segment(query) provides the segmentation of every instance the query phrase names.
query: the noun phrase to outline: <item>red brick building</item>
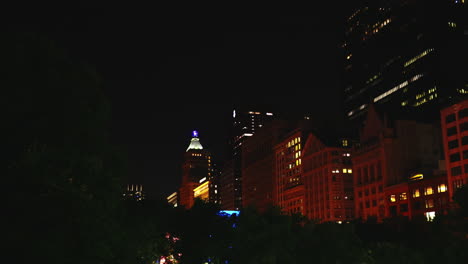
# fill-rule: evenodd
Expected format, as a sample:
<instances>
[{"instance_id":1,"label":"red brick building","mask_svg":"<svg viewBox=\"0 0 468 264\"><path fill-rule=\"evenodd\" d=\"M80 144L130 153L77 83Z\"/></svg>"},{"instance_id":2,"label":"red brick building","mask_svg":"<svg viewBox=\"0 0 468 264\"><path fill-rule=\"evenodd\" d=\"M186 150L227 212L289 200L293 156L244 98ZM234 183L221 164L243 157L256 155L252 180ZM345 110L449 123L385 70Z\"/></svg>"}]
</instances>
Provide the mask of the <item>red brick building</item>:
<instances>
[{"instance_id":1,"label":"red brick building","mask_svg":"<svg viewBox=\"0 0 468 264\"><path fill-rule=\"evenodd\" d=\"M275 173L276 193L277 191L275 204L279 206L283 211L291 213L300 213L304 215L304 206L305 196L302 172L302 152L305 135L299 128L284 137L281 142L275 146L275 165L276 171Z\"/></svg>"},{"instance_id":2,"label":"red brick building","mask_svg":"<svg viewBox=\"0 0 468 264\"><path fill-rule=\"evenodd\" d=\"M438 172L431 173L417 173L410 178L408 194L410 205L411 219L423 218L430 221L438 215L443 215L448 213L449 207L449 196L446 171Z\"/></svg>"},{"instance_id":3,"label":"red brick building","mask_svg":"<svg viewBox=\"0 0 468 264\"><path fill-rule=\"evenodd\" d=\"M445 153L445 157L447 172L449 197L452 198L455 190L463 185L468 183L468 100L465 100L441 110L441 122L443 145Z\"/></svg>"},{"instance_id":4,"label":"red brick building","mask_svg":"<svg viewBox=\"0 0 468 264\"><path fill-rule=\"evenodd\" d=\"M314 219L320 222L336 222L340 223L354 219L354 207L353 174L351 162L350 143L348 139L336 140L338 142L325 142L314 133L309 133L304 146L302 156L302 165L305 194L305 215L310 219Z\"/></svg>"},{"instance_id":5,"label":"red brick building","mask_svg":"<svg viewBox=\"0 0 468 264\"><path fill-rule=\"evenodd\" d=\"M360 142L353 150L354 155L352 160L353 164L355 196L356 217L363 220L376 219L379 223L385 218L392 216L386 199L395 189L405 193L406 187L398 185L406 182L413 170L417 168L437 168L439 160L442 155L440 138L440 130L437 125L407 120L392 120L377 113L371 104L365 123L360 134Z\"/></svg>"},{"instance_id":6,"label":"red brick building","mask_svg":"<svg viewBox=\"0 0 468 264\"><path fill-rule=\"evenodd\" d=\"M403 217L410 220L421 219L431 221L438 215L443 215L448 213L449 207L449 200L447 178L445 170L420 170L411 175L405 182L395 185L390 186L385 188L386 200L386 205L389 211L388 218L399 217Z\"/></svg>"}]
</instances>

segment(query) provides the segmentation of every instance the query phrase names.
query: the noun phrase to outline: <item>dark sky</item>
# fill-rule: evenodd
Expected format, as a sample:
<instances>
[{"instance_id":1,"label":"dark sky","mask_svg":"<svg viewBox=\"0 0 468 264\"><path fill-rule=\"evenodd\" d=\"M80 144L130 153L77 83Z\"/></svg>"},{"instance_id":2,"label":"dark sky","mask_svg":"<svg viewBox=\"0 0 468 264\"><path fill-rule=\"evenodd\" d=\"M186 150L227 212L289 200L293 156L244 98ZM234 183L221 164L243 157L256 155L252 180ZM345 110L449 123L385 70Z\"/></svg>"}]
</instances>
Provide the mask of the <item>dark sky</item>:
<instances>
[{"instance_id":1,"label":"dark sky","mask_svg":"<svg viewBox=\"0 0 468 264\"><path fill-rule=\"evenodd\" d=\"M112 108L112 124L111 131L114 141L126 151L129 157L130 176L134 182L143 182L149 194L163 197L176 190L180 178L182 156L189 143L192 129L199 130L201 144L213 152L213 159L222 161L226 155L225 150L232 109L241 106L268 106L273 111L289 111L309 113L324 123L338 123L340 115L339 84L341 55L339 47L343 34L344 21L351 11L349 1L342 4L335 2L327 6L316 6L304 12L303 8L297 7L306 16L287 13L279 7L273 11L245 12L224 8L217 12L202 7L190 8L139 6L131 4L119 7L67 8L60 11L26 12L20 16L12 16L8 23L16 26L17 30L36 30L42 32L68 49L71 55L94 66L102 77Z\"/></svg>"}]
</instances>

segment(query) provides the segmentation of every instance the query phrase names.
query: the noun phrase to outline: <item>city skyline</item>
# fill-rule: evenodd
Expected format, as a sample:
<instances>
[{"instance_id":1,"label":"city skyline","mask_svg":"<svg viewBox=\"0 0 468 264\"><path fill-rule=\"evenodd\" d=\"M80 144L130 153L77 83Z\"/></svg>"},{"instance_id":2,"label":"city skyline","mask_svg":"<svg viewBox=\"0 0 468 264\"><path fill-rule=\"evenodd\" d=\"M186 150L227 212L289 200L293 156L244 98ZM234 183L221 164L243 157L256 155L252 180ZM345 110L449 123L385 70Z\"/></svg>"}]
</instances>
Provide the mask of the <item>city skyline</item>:
<instances>
[{"instance_id":1,"label":"city skyline","mask_svg":"<svg viewBox=\"0 0 468 264\"><path fill-rule=\"evenodd\" d=\"M4 170L7 202L9 251L21 262L33 260L46 263L207 263L468 263L468 234L466 228L468 212L468 49L468 11L464 0L430 1L420 0L320 2L305 10L306 15L289 12L288 5L256 10L251 6L235 6L147 4L137 5L133 3L66 7L30 6L7 10L4 39L0 44L6 76L1 78L5 111Z\"/></svg>"},{"instance_id":2,"label":"city skyline","mask_svg":"<svg viewBox=\"0 0 468 264\"><path fill-rule=\"evenodd\" d=\"M94 67L103 84L105 92L111 104L111 135L116 144L120 145L129 157L130 178L129 183L144 184L144 189L163 198L176 190L181 174L182 156L189 142L191 130L199 130L201 143L212 151L214 161L222 160L228 140L227 131L231 123L232 110L239 106L263 107L276 111L315 113L320 122L329 122L341 115L338 88L340 54L339 43L342 33L343 22L349 12L345 9L336 10L330 6L323 6L322 12L308 16L288 16L283 13L274 14L242 13L211 13L206 11L194 14L186 10L165 9L168 13L150 11L131 6L127 8L119 7L109 10L96 8L69 10L63 13L54 13L47 15L29 14L12 18L9 24L14 31L35 31L66 49L73 58L85 62ZM324 107L329 110L325 117L320 112Z\"/></svg>"}]
</instances>

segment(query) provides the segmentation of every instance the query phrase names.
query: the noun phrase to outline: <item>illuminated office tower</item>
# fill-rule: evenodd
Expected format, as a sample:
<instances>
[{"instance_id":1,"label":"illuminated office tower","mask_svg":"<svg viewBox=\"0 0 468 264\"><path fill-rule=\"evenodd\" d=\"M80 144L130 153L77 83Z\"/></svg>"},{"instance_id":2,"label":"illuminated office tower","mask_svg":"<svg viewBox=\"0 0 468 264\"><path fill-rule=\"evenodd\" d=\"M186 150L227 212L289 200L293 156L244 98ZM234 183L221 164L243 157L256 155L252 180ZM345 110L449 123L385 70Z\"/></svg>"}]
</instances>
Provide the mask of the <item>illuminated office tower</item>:
<instances>
[{"instance_id":1,"label":"illuminated office tower","mask_svg":"<svg viewBox=\"0 0 468 264\"><path fill-rule=\"evenodd\" d=\"M179 191L179 204L186 208L191 208L196 197L209 200L209 196L205 193L209 191L209 184L212 174L211 154L208 150L204 149L200 142L197 131L193 131L190 143L184 154L184 160L182 168L182 182Z\"/></svg>"},{"instance_id":2,"label":"illuminated office tower","mask_svg":"<svg viewBox=\"0 0 468 264\"><path fill-rule=\"evenodd\" d=\"M419 0L376 0L355 10L347 19L344 39L341 45L343 53L343 100L345 115L351 124L361 125L371 101L378 111L391 112L400 117L423 120L440 118L439 110L444 106L449 105L454 101L466 96L468 89L468 47L467 4L462 0L429 1Z\"/></svg>"},{"instance_id":3,"label":"illuminated office tower","mask_svg":"<svg viewBox=\"0 0 468 264\"><path fill-rule=\"evenodd\" d=\"M242 206L242 172L241 167L242 145L246 139L254 135L257 130L274 117L272 112L246 111L236 109L238 110L233 110L232 115L233 120L230 138L230 157L226 162L222 170L219 187L221 206L225 210L239 210Z\"/></svg>"}]
</instances>

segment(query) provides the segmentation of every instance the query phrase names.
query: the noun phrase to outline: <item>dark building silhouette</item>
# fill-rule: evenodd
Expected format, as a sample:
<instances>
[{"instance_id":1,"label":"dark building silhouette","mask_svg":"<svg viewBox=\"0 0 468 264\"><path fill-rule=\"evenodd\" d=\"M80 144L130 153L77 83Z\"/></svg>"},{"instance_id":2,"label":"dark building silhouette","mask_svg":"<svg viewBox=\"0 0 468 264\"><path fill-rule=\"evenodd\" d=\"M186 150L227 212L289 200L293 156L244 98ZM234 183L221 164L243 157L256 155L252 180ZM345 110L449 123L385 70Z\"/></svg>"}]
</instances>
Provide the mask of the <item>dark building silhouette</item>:
<instances>
[{"instance_id":1,"label":"dark building silhouette","mask_svg":"<svg viewBox=\"0 0 468 264\"><path fill-rule=\"evenodd\" d=\"M267 123L252 136L243 142L242 147L242 197L243 207L251 206L256 207L259 211L263 211L273 205L277 205L277 186L275 174L276 172L276 166L275 147L280 141L285 134L291 131L291 124L284 120L275 119Z\"/></svg>"},{"instance_id":2,"label":"dark building silhouette","mask_svg":"<svg viewBox=\"0 0 468 264\"><path fill-rule=\"evenodd\" d=\"M365 113L372 102L379 111L391 112L399 116L416 120L429 120L438 119L441 107L448 104L458 97L465 96L468 90L467 85L468 75L466 69L466 61L468 61L468 43L467 6L462 1L386 0L376 0L358 8L347 20L345 36L342 46L344 61L343 83L344 109L347 119L354 125L358 126L366 117Z\"/></svg>"},{"instance_id":3,"label":"dark building silhouette","mask_svg":"<svg viewBox=\"0 0 468 264\"><path fill-rule=\"evenodd\" d=\"M223 168L220 177L220 185L219 186L221 206L223 210L239 210L242 206L242 154L242 145L244 141L255 134L265 123L274 118L273 112L263 112L239 109L235 109L232 116L233 120L231 132L231 139L229 143L230 147L230 156Z\"/></svg>"}]
</instances>

